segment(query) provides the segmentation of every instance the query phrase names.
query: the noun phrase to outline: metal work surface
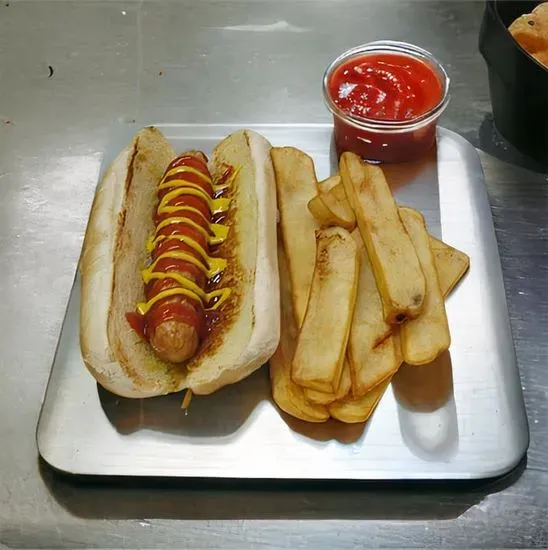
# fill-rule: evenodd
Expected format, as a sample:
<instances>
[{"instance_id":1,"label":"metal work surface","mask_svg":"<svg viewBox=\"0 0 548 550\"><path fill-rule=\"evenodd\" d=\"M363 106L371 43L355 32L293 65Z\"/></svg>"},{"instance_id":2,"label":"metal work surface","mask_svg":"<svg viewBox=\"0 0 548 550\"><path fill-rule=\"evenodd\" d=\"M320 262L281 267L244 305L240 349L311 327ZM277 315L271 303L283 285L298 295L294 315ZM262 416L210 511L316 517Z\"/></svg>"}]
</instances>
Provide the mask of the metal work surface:
<instances>
[{"instance_id":1,"label":"metal work surface","mask_svg":"<svg viewBox=\"0 0 548 550\"><path fill-rule=\"evenodd\" d=\"M0 389L0 543L10 547L65 547L312 548L410 547L544 547L548 542L548 321L547 176L524 163L492 130L485 64L476 49L483 4L478 2L324 0L232 1L80 2L11 0L0 4L0 251L3 262ZM193 123L258 123L329 122L320 91L321 75L329 60L349 46L379 38L405 39L431 50L444 62L452 78L452 100L441 124L461 134L479 148L496 231L511 322L531 433L528 457L506 478L490 482L387 484L276 484L228 482L89 484L56 475L36 458L35 429L74 276L90 205L112 122L152 120Z\"/></svg>"},{"instance_id":2,"label":"metal work surface","mask_svg":"<svg viewBox=\"0 0 548 550\"><path fill-rule=\"evenodd\" d=\"M83 365L78 338L80 282L78 277L70 300L38 431L38 445L41 456L56 469L69 473L117 476L142 476L286 479L409 479L486 478L504 474L520 461L528 445L528 431L509 323L497 247L479 159L474 148L456 134L440 128L437 151L418 162L385 168L399 203L419 209L424 215L431 233L470 255L471 268L446 302L452 342L448 357L427 368L401 367L368 424L348 426L335 422L319 426L284 417L272 406L267 369L210 397L196 398L187 415L180 408L180 395L151 400L122 399L99 389ZM336 155L331 150L332 126L281 125L253 127L275 146L293 145L312 155L318 178L324 179L338 170ZM197 148L210 155L218 140L238 128L220 125L173 125L160 128L178 152ZM106 163L129 143L133 130L106 150ZM424 398L427 377L431 395Z\"/></svg>"}]
</instances>

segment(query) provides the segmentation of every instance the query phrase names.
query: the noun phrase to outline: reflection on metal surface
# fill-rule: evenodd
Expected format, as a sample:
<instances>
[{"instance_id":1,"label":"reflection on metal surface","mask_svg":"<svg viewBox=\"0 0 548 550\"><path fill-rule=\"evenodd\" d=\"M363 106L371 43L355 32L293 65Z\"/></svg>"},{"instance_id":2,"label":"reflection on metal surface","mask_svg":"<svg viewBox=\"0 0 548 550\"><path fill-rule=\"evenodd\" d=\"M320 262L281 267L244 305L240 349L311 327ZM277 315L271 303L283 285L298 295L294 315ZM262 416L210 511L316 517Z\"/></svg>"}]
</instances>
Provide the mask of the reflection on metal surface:
<instances>
[{"instance_id":1,"label":"reflection on metal surface","mask_svg":"<svg viewBox=\"0 0 548 550\"><path fill-rule=\"evenodd\" d=\"M410 411L416 412L427 413L435 411L446 404L453 394L452 366L450 352L446 351L431 363L419 366L404 364L392 378L392 386L398 404Z\"/></svg>"},{"instance_id":2,"label":"reflection on metal surface","mask_svg":"<svg viewBox=\"0 0 548 550\"><path fill-rule=\"evenodd\" d=\"M326 423L309 423L291 416L284 412L280 411L281 416L291 430L303 436L308 440L322 442L333 440L343 444L350 444L358 442L366 433L368 424L344 424L333 419L328 420Z\"/></svg>"},{"instance_id":3,"label":"reflection on metal surface","mask_svg":"<svg viewBox=\"0 0 548 550\"><path fill-rule=\"evenodd\" d=\"M284 20L279 20L272 23L266 24L250 24L236 25L221 27L213 27L216 29L225 31L244 32L262 33L279 32L301 33L306 32L310 32L310 29L293 25Z\"/></svg>"},{"instance_id":4,"label":"reflection on metal surface","mask_svg":"<svg viewBox=\"0 0 548 550\"><path fill-rule=\"evenodd\" d=\"M458 429L457 412L453 394L452 366L450 353L448 350L431 363L421 366L403 365L392 380L392 387L398 406L398 414L401 434L403 440L413 454L425 460L436 460L447 461L458 452Z\"/></svg>"},{"instance_id":5,"label":"reflection on metal surface","mask_svg":"<svg viewBox=\"0 0 548 550\"><path fill-rule=\"evenodd\" d=\"M409 170L407 182L403 165L393 177L397 201L422 209L431 232L470 255L471 269L447 301L447 311L452 338L450 363L420 368L411 376L405 367L384 395L367 426L341 426L332 421L323 426L309 427L282 416L271 402L266 369L216 395L193 400L187 416L180 408L180 395L131 403L100 390L83 365L78 344L79 282L77 278L70 300L37 432L38 448L45 461L63 471L85 474L135 476L336 479L406 479L481 478L501 474L518 463L528 445L528 433L508 318L498 252L478 155L468 143L449 131L439 130L436 164L432 158ZM334 171L334 159L331 153L331 127L326 125L252 126L277 145L295 145L310 154L315 160L318 178L324 178ZM219 139L236 128L223 125L160 125L177 150L200 148L208 154ZM112 142L104 157L109 163L137 128L130 126Z\"/></svg>"}]
</instances>

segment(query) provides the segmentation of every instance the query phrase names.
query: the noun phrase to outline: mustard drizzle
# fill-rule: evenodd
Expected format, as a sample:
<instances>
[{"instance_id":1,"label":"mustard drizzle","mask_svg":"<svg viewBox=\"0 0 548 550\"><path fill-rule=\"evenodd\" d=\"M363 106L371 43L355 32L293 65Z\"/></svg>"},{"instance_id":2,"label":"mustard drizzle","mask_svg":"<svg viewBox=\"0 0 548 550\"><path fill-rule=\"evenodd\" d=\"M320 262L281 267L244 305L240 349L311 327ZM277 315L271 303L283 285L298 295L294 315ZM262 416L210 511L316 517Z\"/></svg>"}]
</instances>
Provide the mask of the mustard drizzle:
<instances>
[{"instance_id":1,"label":"mustard drizzle","mask_svg":"<svg viewBox=\"0 0 548 550\"><path fill-rule=\"evenodd\" d=\"M197 196L207 203L211 214L226 212L230 204L230 198L212 198L197 184L178 178L166 181L171 177L189 173L196 175L212 186L214 194L230 187L237 173L235 170L224 184L215 185L209 176L192 167L181 166L167 170L158 186L159 190L170 189L162 198L157 208L157 215L170 214L156 226L154 234L149 237L146 246L147 252L151 253L159 243L166 239L180 240L196 252L200 259L180 250L168 251L160 256L149 266L141 271L144 284L159 279L172 279L180 286L162 291L146 302L137 303L137 311L144 316L153 305L165 298L176 296L185 296L200 302L206 310L216 311L230 296L232 291L229 287L206 292L180 272L155 272L155 267L160 260L169 258L187 261L199 269L210 279L226 270L227 263L225 259L210 257L204 249L193 239L186 235L158 235L160 230L173 223L181 223L194 228L204 235L210 245L220 244L226 240L229 228L225 225L210 223L198 209L187 206L169 206L170 201L180 196ZM199 214L208 222L209 232L186 216L185 211Z\"/></svg>"}]
</instances>

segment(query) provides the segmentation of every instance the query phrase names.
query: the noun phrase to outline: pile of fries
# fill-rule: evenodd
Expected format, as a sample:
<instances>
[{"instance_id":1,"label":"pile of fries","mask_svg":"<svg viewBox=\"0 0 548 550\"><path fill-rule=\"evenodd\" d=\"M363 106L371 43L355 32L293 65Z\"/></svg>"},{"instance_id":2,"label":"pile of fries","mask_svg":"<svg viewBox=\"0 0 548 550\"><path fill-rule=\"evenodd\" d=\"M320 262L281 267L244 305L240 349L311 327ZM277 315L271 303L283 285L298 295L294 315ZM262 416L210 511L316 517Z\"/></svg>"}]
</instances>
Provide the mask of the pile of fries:
<instances>
[{"instance_id":1,"label":"pile of fries","mask_svg":"<svg viewBox=\"0 0 548 550\"><path fill-rule=\"evenodd\" d=\"M422 214L409 208L397 205L381 168L364 162L351 152L341 155L338 174L318 183L312 158L294 147L273 148L271 154L276 174L280 229L278 247L281 293L282 322L280 343L270 363L273 398L278 406L289 415L310 422L326 422L330 417L346 423L364 423L374 410L391 380L402 364L422 365L432 362L450 347L450 334L445 308L445 299L470 267L468 256L429 235Z\"/></svg>"}]
</instances>

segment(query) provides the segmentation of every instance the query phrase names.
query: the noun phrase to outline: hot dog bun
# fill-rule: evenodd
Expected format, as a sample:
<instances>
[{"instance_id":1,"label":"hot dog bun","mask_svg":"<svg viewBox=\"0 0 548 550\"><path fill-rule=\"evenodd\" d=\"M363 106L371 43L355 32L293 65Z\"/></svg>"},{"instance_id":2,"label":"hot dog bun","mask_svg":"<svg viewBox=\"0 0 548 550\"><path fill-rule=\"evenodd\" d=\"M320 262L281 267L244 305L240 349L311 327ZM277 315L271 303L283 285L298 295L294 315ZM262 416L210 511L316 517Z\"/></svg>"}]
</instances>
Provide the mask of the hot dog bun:
<instances>
[{"instance_id":1,"label":"hot dog bun","mask_svg":"<svg viewBox=\"0 0 548 550\"><path fill-rule=\"evenodd\" d=\"M204 341L197 354L184 366L166 363L158 359L151 347L131 329L125 317L145 295L140 271L147 262L146 241L153 230L152 214L157 202L157 183L176 153L158 129L144 127L108 168L98 187L88 223L80 265L81 281L80 344L84 363L93 376L106 389L123 397L142 398L167 394L188 388L197 394L208 394L245 378L266 362L277 348L280 330L279 289L277 260L275 176L270 158L270 145L266 139L251 130L236 131L218 144L210 158L209 168L213 177L222 173L228 165L238 169L231 187L231 205L226 223L230 228L227 240L220 245L216 254L228 260L228 266L222 277L222 287L232 287L232 294L222 308L220 318Z\"/></svg>"}]
</instances>

